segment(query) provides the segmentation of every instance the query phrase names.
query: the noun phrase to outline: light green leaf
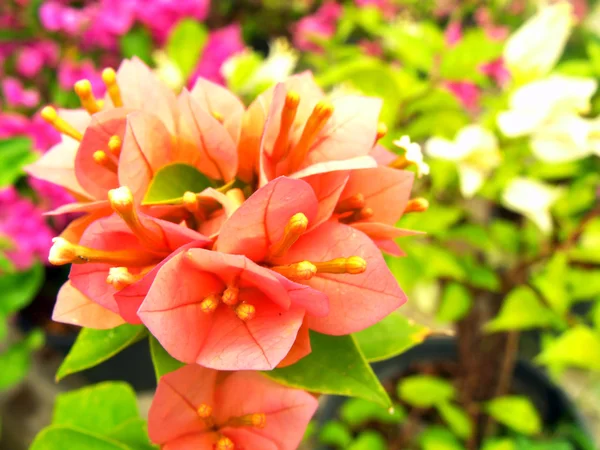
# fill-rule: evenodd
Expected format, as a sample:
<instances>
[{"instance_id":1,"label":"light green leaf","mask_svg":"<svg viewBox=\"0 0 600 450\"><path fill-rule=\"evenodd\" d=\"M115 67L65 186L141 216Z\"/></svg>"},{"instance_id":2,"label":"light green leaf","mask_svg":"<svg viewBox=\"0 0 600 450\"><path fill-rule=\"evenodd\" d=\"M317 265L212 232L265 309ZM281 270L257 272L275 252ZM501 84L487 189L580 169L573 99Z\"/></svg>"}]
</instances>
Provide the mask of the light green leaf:
<instances>
[{"instance_id":1,"label":"light green leaf","mask_svg":"<svg viewBox=\"0 0 600 450\"><path fill-rule=\"evenodd\" d=\"M445 79L452 80L480 82L485 78L480 69L481 65L487 62L491 62L501 56L503 47L503 42L489 39L483 29L469 30L458 43L444 53L440 67L441 76Z\"/></svg>"},{"instance_id":2,"label":"light green leaf","mask_svg":"<svg viewBox=\"0 0 600 450\"><path fill-rule=\"evenodd\" d=\"M40 330L34 330L23 340L14 344L0 354L0 366L3 370L0 370L0 391L15 385L25 378L29 370L31 361L31 353L42 346L44 342L44 333Z\"/></svg>"},{"instance_id":3,"label":"light green leaf","mask_svg":"<svg viewBox=\"0 0 600 450\"><path fill-rule=\"evenodd\" d=\"M150 441L148 434L146 421L138 417L126 420L110 431L107 435L107 437L127 445L136 450L148 450L157 449L158 447L153 445Z\"/></svg>"},{"instance_id":4,"label":"light green leaf","mask_svg":"<svg viewBox=\"0 0 600 450\"><path fill-rule=\"evenodd\" d=\"M129 385L123 382L106 382L89 386L74 391L58 394L56 401L52 424L73 427L104 436L121 426L125 422L131 419L138 419L139 415L135 393Z\"/></svg>"},{"instance_id":5,"label":"light green leaf","mask_svg":"<svg viewBox=\"0 0 600 450\"><path fill-rule=\"evenodd\" d=\"M441 303L436 316L437 320L444 322L453 322L462 319L470 311L473 301L472 296L467 287L459 283L451 282L445 288L442 296Z\"/></svg>"},{"instance_id":6,"label":"light green leaf","mask_svg":"<svg viewBox=\"0 0 600 450\"><path fill-rule=\"evenodd\" d=\"M540 416L534 406L528 398L519 396L507 396L503 397L498 397L488 402L485 406L486 412L498 422L520 433L527 435L534 435L539 434L542 430L542 424Z\"/></svg>"},{"instance_id":7,"label":"light green leaf","mask_svg":"<svg viewBox=\"0 0 600 450\"><path fill-rule=\"evenodd\" d=\"M419 437L419 441L422 449L425 450L465 450L465 448L452 433L448 429L436 426L433 426L426 429Z\"/></svg>"},{"instance_id":8,"label":"light green leaf","mask_svg":"<svg viewBox=\"0 0 600 450\"><path fill-rule=\"evenodd\" d=\"M34 298L42 286L44 279L44 268L42 264L36 263L29 270L22 272L8 273L0 275L0 291L2 295L0 302L0 313L6 315L16 312L26 307Z\"/></svg>"},{"instance_id":9,"label":"light green leaf","mask_svg":"<svg viewBox=\"0 0 600 450\"><path fill-rule=\"evenodd\" d=\"M347 448L347 450L387 450L388 448L387 441L379 432L371 430L367 430L360 433L357 437Z\"/></svg>"},{"instance_id":10,"label":"light green leaf","mask_svg":"<svg viewBox=\"0 0 600 450\"><path fill-rule=\"evenodd\" d=\"M461 261L463 265L463 269L466 274L466 280L469 285L478 288L487 290L493 292L498 292L500 288L500 280L496 272L490 268L480 263L473 258L472 255L466 255L462 257Z\"/></svg>"},{"instance_id":11,"label":"light green leaf","mask_svg":"<svg viewBox=\"0 0 600 450\"><path fill-rule=\"evenodd\" d=\"M423 341L430 333L429 329L414 322L408 319L397 312L393 312L376 324L366 329L353 334L360 349L367 361L372 362L388 359L400 354Z\"/></svg>"},{"instance_id":12,"label":"light green leaf","mask_svg":"<svg viewBox=\"0 0 600 450\"><path fill-rule=\"evenodd\" d=\"M135 325L125 324L118 327L107 330L99 330L84 328L81 330L73 346L61 365L58 370L56 376L57 381L71 374L93 367L110 358L129 346L145 337L147 333L146 328L140 325Z\"/></svg>"},{"instance_id":13,"label":"light green leaf","mask_svg":"<svg viewBox=\"0 0 600 450\"><path fill-rule=\"evenodd\" d=\"M398 221L397 226L401 228L413 229L421 231L434 235L445 234L449 228L460 220L465 214L457 207L449 207L433 204L425 212L417 214L406 214Z\"/></svg>"},{"instance_id":14,"label":"light green leaf","mask_svg":"<svg viewBox=\"0 0 600 450\"><path fill-rule=\"evenodd\" d=\"M510 292L504 300L502 307L497 317L488 322L483 329L488 332L494 332L510 330L522 330L550 326L553 322L553 315L551 311L543 305L534 292L529 287L523 286L519 286Z\"/></svg>"},{"instance_id":15,"label":"light green leaf","mask_svg":"<svg viewBox=\"0 0 600 450\"><path fill-rule=\"evenodd\" d=\"M482 450L517 450L517 445L513 439L507 438L492 438L484 441L483 445Z\"/></svg>"},{"instance_id":16,"label":"light green leaf","mask_svg":"<svg viewBox=\"0 0 600 450\"><path fill-rule=\"evenodd\" d=\"M137 450L112 439L73 427L61 425L53 425L41 431L36 437L29 450L65 450L68 444L68 450Z\"/></svg>"},{"instance_id":17,"label":"light green leaf","mask_svg":"<svg viewBox=\"0 0 600 450\"><path fill-rule=\"evenodd\" d=\"M152 65L152 53L154 45L150 31L145 27L137 25L132 28L127 34L121 36L119 44L120 44L120 49L123 57L126 58L138 57L147 64Z\"/></svg>"},{"instance_id":18,"label":"light green leaf","mask_svg":"<svg viewBox=\"0 0 600 450\"><path fill-rule=\"evenodd\" d=\"M193 166L181 163L173 163L162 168L156 173L142 202L143 205L156 204L172 204L181 203L183 194L188 191L198 193L211 186L211 182L209 178L200 172Z\"/></svg>"},{"instance_id":19,"label":"light green leaf","mask_svg":"<svg viewBox=\"0 0 600 450\"><path fill-rule=\"evenodd\" d=\"M341 419L352 428L357 428L371 421L386 424L401 424L406 418L407 413L401 405L394 405L391 413L389 408L385 408L378 404L361 399L354 398L347 401L342 405L340 412Z\"/></svg>"},{"instance_id":20,"label":"light green leaf","mask_svg":"<svg viewBox=\"0 0 600 450\"><path fill-rule=\"evenodd\" d=\"M570 268L566 275L567 290L573 300L590 300L594 298L600 297L600 269L590 270L575 268Z\"/></svg>"},{"instance_id":21,"label":"light green leaf","mask_svg":"<svg viewBox=\"0 0 600 450\"><path fill-rule=\"evenodd\" d=\"M536 359L537 363L553 366L551 365L569 366L600 371L600 333L595 331L588 327L583 325L578 325L565 332L546 347Z\"/></svg>"},{"instance_id":22,"label":"light green leaf","mask_svg":"<svg viewBox=\"0 0 600 450\"><path fill-rule=\"evenodd\" d=\"M183 367L185 364L175 359L171 356L168 353L162 346L154 336L150 335L149 338L150 351L154 368L157 381L164 375Z\"/></svg>"},{"instance_id":23,"label":"light green leaf","mask_svg":"<svg viewBox=\"0 0 600 450\"><path fill-rule=\"evenodd\" d=\"M208 39L208 31L204 25L196 20L189 18L183 18L172 28L166 44L166 52L168 57L177 65L185 80L191 75L201 56Z\"/></svg>"},{"instance_id":24,"label":"light green leaf","mask_svg":"<svg viewBox=\"0 0 600 450\"><path fill-rule=\"evenodd\" d=\"M562 316L570 307L570 297L567 291L566 280L568 268L568 260L566 255L562 252L556 252L546 266L542 272L533 276L531 281L534 286L539 290L553 310Z\"/></svg>"},{"instance_id":25,"label":"light green leaf","mask_svg":"<svg viewBox=\"0 0 600 450\"><path fill-rule=\"evenodd\" d=\"M362 398L388 407L392 406L391 400L357 346L356 342L352 336L330 336L310 331L310 337L312 350L310 354L291 366L263 373L283 385L320 393Z\"/></svg>"},{"instance_id":26,"label":"light green leaf","mask_svg":"<svg viewBox=\"0 0 600 450\"><path fill-rule=\"evenodd\" d=\"M353 439L350 431L346 425L338 421L332 420L324 424L319 433L319 442L324 445L330 446L339 449L347 449Z\"/></svg>"},{"instance_id":27,"label":"light green leaf","mask_svg":"<svg viewBox=\"0 0 600 450\"><path fill-rule=\"evenodd\" d=\"M457 395L454 386L449 382L441 378L427 375L414 375L400 380L397 387L398 395L400 399L413 406L424 408L432 407L451 400Z\"/></svg>"},{"instance_id":28,"label":"light green leaf","mask_svg":"<svg viewBox=\"0 0 600 450\"><path fill-rule=\"evenodd\" d=\"M32 144L31 139L24 137L15 137L8 139L0 139L0 154L2 157L0 160L0 188L11 185L20 177L24 174L23 167L33 162L37 159L37 155L32 150Z\"/></svg>"},{"instance_id":29,"label":"light green leaf","mask_svg":"<svg viewBox=\"0 0 600 450\"><path fill-rule=\"evenodd\" d=\"M448 401L440 403L436 406L442 418L457 437L467 440L471 437L473 430L473 424L468 414L460 407Z\"/></svg>"}]
</instances>

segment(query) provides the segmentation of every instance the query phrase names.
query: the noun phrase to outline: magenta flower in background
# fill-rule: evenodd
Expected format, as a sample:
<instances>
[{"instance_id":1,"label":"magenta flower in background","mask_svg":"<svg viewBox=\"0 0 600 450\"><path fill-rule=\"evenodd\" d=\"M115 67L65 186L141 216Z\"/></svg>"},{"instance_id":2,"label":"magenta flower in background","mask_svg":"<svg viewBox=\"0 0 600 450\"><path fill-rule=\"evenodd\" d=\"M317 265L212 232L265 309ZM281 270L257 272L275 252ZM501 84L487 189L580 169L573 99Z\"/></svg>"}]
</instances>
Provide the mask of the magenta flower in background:
<instances>
[{"instance_id":1,"label":"magenta flower in background","mask_svg":"<svg viewBox=\"0 0 600 450\"><path fill-rule=\"evenodd\" d=\"M313 41L316 39L327 39L332 37L335 33L337 22L343 11L342 6L333 1L327 1L312 15L307 16L303 18L294 26L293 35L293 43L299 50L321 52L321 46Z\"/></svg>"},{"instance_id":2,"label":"magenta flower in background","mask_svg":"<svg viewBox=\"0 0 600 450\"><path fill-rule=\"evenodd\" d=\"M12 187L0 189L0 237L9 240L9 248L5 253L15 266L17 270L25 270L37 261L46 261L55 233L47 224L40 209L30 200L19 196L18 192Z\"/></svg>"},{"instance_id":3,"label":"magenta flower in background","mask_svg":"<svg viewBox=\"0 0 600 450\"><path fill-rule=\"evenodd\" d=\"M93 5L82 8L75 8L65 5L58 1L47 1L39 8L39 17L43 27L48 31L57 32L62 32L72 37L77 37L86 29L94 15L95 6Z\"/></svg>"},{"instance_id":4,"label":"magenta flower in background","mask_svg":"<svg viewBox=\"0 0 600 450\"><path fill-rule=\"evenodd\" d=\"M466 81L445 81L443 84L445 88L449 90L463 105L468 110L472 111L478 108L480 96L480 90L474 83Z\"/></svg>"},{"instance_id":5,"label":"magenta flower in background","mask_svg":"<svg viewBox=\"0 0 600 450\"><path fill-rule=\"evenodd\" d=\"M462 26L460 22L456 21L451 21L448 25L445 30L444 35L446 43L451 47L457 44L462 38Z\"/></svg>"},{"instance_id":6,"label":"magenta flower in background","mask_svg":"<svg viewBox=\"0 0 600 450\"><path fill-rule=\"evenodd\" d=\"M105 92L105 86L102 80L100 72L94 65L91 60L75 61L65 60L60 63L58 71L58 80L60 87L66 90L72 90L75 83L82 79L88 79L91 83L94 94L97 97L102 97Z\"/></svg>"},{"instance_id":7,"label":"magenta flower in background","mask_svg":"<svg viewBox=\"0 0 600 450\"><path fill-rule=\"evenodd\" d=\"M20 80L10 77L4 77L2 80L2 92L7 105L11 107L21 107L32 108L38 105L40 100L39 93L32 89L25 89Z\"/></svg>"},{"instance_id":8,"label":"magenta flower in background","mask_svg":"<svg viewBox=\"0 0 600 450\"><path fill-rule=\"evenodd\" d=\"M41 70L44 66L50 67L54 67L58 61L59 53L59 49L57 44L51 41L40 41L24 45L19 50L16 62L16 71L22 76L28 78L32 78L38 75Z\"/></svg>"},{"instance_id":9,"label":"magenta flower in background","mask_svg":"<svg viewBox=\"0 0 600 450\"><path fill-rule=\"evenodd\" d=\"M210 7L210 0L155 0L151 1L137 0L137 19L143 24L149 28L159 43L163 43L166 39L171 29L180 19L188 17L202 21L207 17Z\"/></svg>"},{"instance_id":10,"label":"magenta flower in background","mask_svg":"<svg viewBox=\"0 0 600 450\"><path fill-rule=\"evenodd\" d=\"M221 66L228 58L235 54L244 50L245 46L242 38L241 27L237 24L232 24L220 29L212 31L209 36L208 41L204 49L202 56L191 77L188 84L192 86L199 77L203 77L217 83L224 84L224 79L221 73Z\"/></svg>"}]
</instances>

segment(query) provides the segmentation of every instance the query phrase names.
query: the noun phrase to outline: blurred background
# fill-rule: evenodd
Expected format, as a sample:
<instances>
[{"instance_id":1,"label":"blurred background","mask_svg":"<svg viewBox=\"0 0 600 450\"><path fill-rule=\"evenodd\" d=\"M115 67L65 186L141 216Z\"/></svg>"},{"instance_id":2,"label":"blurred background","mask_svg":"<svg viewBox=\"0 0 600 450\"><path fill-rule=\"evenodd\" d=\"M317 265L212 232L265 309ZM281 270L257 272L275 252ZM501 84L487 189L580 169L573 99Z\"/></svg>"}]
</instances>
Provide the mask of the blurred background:
<instances>
[{"instance_id":1,"label":"blurred background","mask_svg":"<svg viewBox=\"0 0 600 450\"><path fill-rule=\"evenodd\" d=\"M399 405L393 417L366 403L327 399L307 435L306 448L461 450L465 448L559 450L600 448L600 162L600 97L597 86L600 75L600 6L593 0L550 1L534 0L262 0L0 0L0 449L25 450L37 432L50 423L56 394L102 380L126 380L138 391L141 411L147 408L156 384L146 342L137 343L95 368L54 382L55 373L77 338L78 328L51 322L55 296L68 275L68 267L51 267L46 263L51 240L77 219L77 215L44 215L76 200L69 191L26 174L24 168L60 141L60 134L38 114L43 105L75 109L81 105L72 85L83 78L89 80L98 99L106 93L100 72L107 67L117 68L124 58L139 57L175 92L192 86L199 76L228 87L248 105L260 92L293 74L310 69L318 83L330 94L357 93L383 97L381 144L398 154L390 166L415 171L414 196L428 200L419 211L407 212L397 225L428 234L398 241L407 256L386 261L410 299L388 323L404 337L410 329L409 352L375 368ZM423 402L433 392L440 396Z\"/></svg>"}]
</instances>

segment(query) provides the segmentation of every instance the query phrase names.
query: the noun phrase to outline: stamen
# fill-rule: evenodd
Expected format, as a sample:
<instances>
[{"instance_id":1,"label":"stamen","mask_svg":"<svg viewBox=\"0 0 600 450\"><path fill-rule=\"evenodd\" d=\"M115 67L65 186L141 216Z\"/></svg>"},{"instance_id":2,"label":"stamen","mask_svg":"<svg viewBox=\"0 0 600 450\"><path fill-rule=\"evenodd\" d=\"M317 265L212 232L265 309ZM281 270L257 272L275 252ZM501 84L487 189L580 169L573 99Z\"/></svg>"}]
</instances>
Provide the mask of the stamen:
<instances>
[{"instance_id":1,"label":"stamen","mask_svg":"<svg viewBox=\"0 0 600 450\"><path fill-rule=\"evenodd\" d=\"M65 238L57 237L53 239L53 245L50 250L49 255L49 262L54 265L93 263L102 263L120 267L145 267L156 263L160 259L154 255L134 249L111 251L93 249L68 242Z\"/></svg>"},{"instance_id":2,"label":"stamen","mask_svg":"<svg viewBox=\"0 0 600 450\"><path fill-rule=\"evenodd\" d=\"M410 200L409 200L406 207L404 211L404 214L414 212L423 212L427 210L429 206L429 202L424 198L415 198Z\"/></svg>"},{"instance_id":3,"label":"stamen","mask_svg":"<svg viewBox=\"0 0 600 450\"><path fill-rule=\"evenodd\" d=\"M90 115L100 111L97 101L92 91L92 87L90 81L86 79L75 82L74 89L79 98L82 105Z\"/></svg>"},{"instance_id":4,"label":"stamen","mask_svg":"<svg viewBox=\"0 0 600 450\"><path fill-rule=\"evenodd\" d=\"M390 169L391 168L398 169L404 169L413 164L411 161L408 161L405 155L401 155L389 164Z\"/></svg>"},{"instance_id":5,"label":"stamen","mask_svg":"<svg viewBox=\"0 0 600 450\"><path fill-rule=\"evenodd\" d=\"M307 230L308 224L308 218L302 213L297 213L290 218L285 228L282 238L271 246L270 251L270 257L282 257L302 235Z\"/></svg>"},{"instance_id":6,"label":"stamen","mask_svg":"<svg viewBox=\"0 0 600 450\"><path fill-rule=\"evenodd\" d=\"M215 445L215 450L235 450L235 447L233 442L228 438L224 436L221 436Z\"/></svg>"},{"instance_id":7,"label":"stamen","mask_svg":"<svg viewBox=\"0 0 600 450\"><path fill-rule=\"evenodd\" d=\"M238 188L228 190L225 194L229 199L233 201L234 205L232 205L233 207L233 211L237 210L242 204L245 200L245 198L244 194L242 190Z\"/></svg>"},{"instance_id":8,"label":"stamen","mask_svg":"<svg viewBox=\"0 0 600 450\"><path fill-rule=\"evenodd\" d=\"M353 256L348 258L338 258L324 262L317 262L313 263L317 269L317 273L348 274L359 274L365 272L367 265L366 261L362 258L357 256Z\"/></svg>"},{"instance_id":9,"label":"stamen","mask_svg":"<svg viewBox=\"0 0 600 450\"><path fill-rule=\"evenodd\" d=\"M356 222L367 220L373 217L374 213L373 209L369 207L365 207L359 210L355 210L351 215L341 218L340 221L341 223L350 224Z\"/></svg>"},{"instance_id":10,"label":"stamen","mask_svg":"<svg viewBox=\"0 0 600 450\"><path fill-rule=\"evenodd\" d=\"M122 186L122 187L110 190L108 194L110 204L113 210L123 219L135 236L139 239L141 243L150 248L163 247L162 233L157 230L151 230L142 224L134 204L134 200L131 191L128 187Z\"/></svg>"},{"instance_id":11,"label":"stamen","mask_svg":"<svg viewBox=\"0 0 600 450\"><path fill-rule=\"evenodd\" d=\"M289 135L295 119L300 99L299 94L293 91L289 91L286 96L284 105L281 114L281 118L279 132L273 147L272 157L275 162L279 161L285 157L288 149L289 139Z\"/></svg>"},{"instance_id":12,"label":"stamen","mask_svg":"<svg viewBox=\"0 0 600 450\"><path fill-rule=\"evenodd\" d=\"M122 141L120 137L116 135L114 135L109 139L108 144L108 146L111 154L118 158L120 155L122 145Z\"/></svg>"},{"instance_id":13,"label":"stamen","mask_svg":"<svg viewBox=\"0 0 600 450\"><path fill-rule=\"evenodd\" d=\"M238 318L243 321L248 321L255 317L256 311L255 307L253 305L246 303L242 303L237 306L234 310Z\"/></svg>"},{"instance_id":14,"label":"stamen","mask_svg":"<svg viewBox=\"0 0 600 450\"><path fill-rule=\"evenodd\" d=\"M204 419L209 418L212 414L213 408L207 404L201 403L197 409L197 412L200 417Z\"/></svg>"},{"instance_id":15,"label":"stamen","mask_svg":"<svg viewBox=\"0 0 600 450\"><path fill-rule=\"evenodd\" d=\"M300 167L308 154L315 139L331 117L334 110L333 105L324 101L320 101L314 108L306 123L301 136L297 144L291 153L288 171L290 173L297 171Z\"/></svg>"},{"instance_id":16,"label":"stamen","mask_svg":"<svg viewBox=\"0 0 600 450\"><path fill-rule=\"evenodd\" d=\"M238 304L240 300L239 297L239 288L236 281L226 288L222 295L222 299L223 303L229 306L234 306Z\"/></svg>"},{"instance_id":17,"label":"stamen","mask_svg":"<svg viewBox=\"0 0 600 450\"><path fill-rule=\"evenodd\" d=\"M217 294L212 294L207 297L200 303L200 307L202 311L203 312L207 314L212 313L216 310L219 305L220 301L220 296Z\"/></svg>"},{"instance_id":18,"label":"stamen","mask_svg":"<svg viewBox=\"0 0 600 450\"><path fill-rule=\"evenodd\" d=\"M266 414L262 413L256 413L244 415L240 417L232 417L226 422L225 426L237 427L241 427L248 426L257 428L262 429L266 427L267 421Z\"/></svg>"},{"instance_id":19,"label":"stamen","mask_svg":"<svg viewBox=\"0 0 600 450\"><path fill-rule=\"evenodd\" d=\"M222 124L224 123L224 116L220 113L216 111L212 111L212 115L216 120Z\"/></svg>"},{"instance_id":20,"label":"stamen","mask_svg":"<svg viewBox=\"0 0 600 450\"><path fill-rule=\"evenodd\" d=\"M123 104L119 87L117 83L115 71L111 68L105 68L102 73L102 78L105 84L110 98L112 102L115 107L122 107Z\"/></svg>"},{"instance_id":21,"label":"stamen","mask_svg":"<svg viewBox=\"0 0 600 450\"><path fill-rule=\"evenodd\" d=\"M113 267L109 269L109 275L107 276L106 283L112 285L116 290L121 290L130 285L140 280L145 275L141 274L135 275L130 273L127 267Z\"/></svg>"},{"instance_id":22,"label":"stamen","mask_svg":"<svg viewBox=\"0 0 600 450\"><path fill-rule=\"evenodd\" d=\"M114 173L118 173L118 166L107 154L107 153L102 150L98 150L93 153L93 159L95 163L109 170Z\"/></svg>"},{"instance_id":23,"label":"stamen","mask_svg":"<svg viewBox=\"0 0 600 450\"><path fill-rule=\"evenodd\" d=\"M377 129L376 140L377 141L384 137L387 134L388 130L387 126L382 122L381 121L378 125Z\"/></svg>"},{"instance_id":24,"label":"stamen","mask_svg":"<svg viewBox=\"0 0 600 450\"><path fill-rule=\"evenodd\" d=\"M359 193L351 196L343 200L338 203L335 209L335 213L341 214L361 209L365 207L365 199L363 194Z\"/></svg>"},{"instance_id":25,"label":"stamen","mask_svg":"<svg viewBox=\"0 0 600 450\"><path fill-rule=\"evenodd\" d=\"M183 204L187 211L194 213L198 211L200 209L198 200L196 194L190 191L188 191L183 194L182 200Z\"/></svg>"},{"instance_id":26,"label":"stamen","mask_svg":"<svg viewBox=\"0 0 600 450\"><path fill-rule=\"evenodd\" d=\"M278 273L291 280L309 280L317 273L317 269L315 265L308 261L302 261L300 262L282 266L277 266L271 267L271 271L272 270Z\"/></svg>"},{"instance_id":27,"label":"stamen","mask_svg":"<svg viewBox=\"0 0 600 450\"><path fill-rule=\"evenodd\" d=\"M41 117L50 124L59 132L69 136L77 141L81 141L83 136L80 132L67 122L63 118L59 117L57 111L52 106L47 106L42 109L41 113Z\"/></svg>"}]
</instances>

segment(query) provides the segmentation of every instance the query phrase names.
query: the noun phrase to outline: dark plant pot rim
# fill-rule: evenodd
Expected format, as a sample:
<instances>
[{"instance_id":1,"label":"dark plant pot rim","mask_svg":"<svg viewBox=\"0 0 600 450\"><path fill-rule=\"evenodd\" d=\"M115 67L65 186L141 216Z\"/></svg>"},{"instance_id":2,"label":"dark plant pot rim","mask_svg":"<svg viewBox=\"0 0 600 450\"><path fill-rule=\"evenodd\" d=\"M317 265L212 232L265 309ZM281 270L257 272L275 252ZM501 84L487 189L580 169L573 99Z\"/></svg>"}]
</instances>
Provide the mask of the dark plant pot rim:
<instances>
[{"instance_id":1,"label":"dark plant pot rim","mask_svg":"<svg viewBox=\"0 0 600 450\"><path fill-rule=\"evenodd\" d=\"M556 424L560 419L568 419L578 426L591 440L589 431L582 416L564 391L553 383L543 370L524 360L519 360L515 366L513 382L514 387L529 397L541 412L545 424L550 425ZM371 364L379 379L388 379L406 371L414 363L430 361L442 361L455 360L457 356L456 339L447 337L437 337L428 339L421 344L394 358ZM337 412L348 398L339 396L327 396L319 409L316 418L319 427L328 421L337 418ZM317 446L316 450L325 450L325 447Z\"/></svg>"}]
</instances>

